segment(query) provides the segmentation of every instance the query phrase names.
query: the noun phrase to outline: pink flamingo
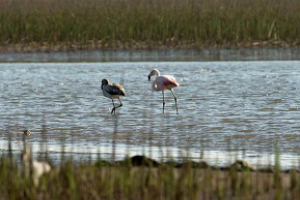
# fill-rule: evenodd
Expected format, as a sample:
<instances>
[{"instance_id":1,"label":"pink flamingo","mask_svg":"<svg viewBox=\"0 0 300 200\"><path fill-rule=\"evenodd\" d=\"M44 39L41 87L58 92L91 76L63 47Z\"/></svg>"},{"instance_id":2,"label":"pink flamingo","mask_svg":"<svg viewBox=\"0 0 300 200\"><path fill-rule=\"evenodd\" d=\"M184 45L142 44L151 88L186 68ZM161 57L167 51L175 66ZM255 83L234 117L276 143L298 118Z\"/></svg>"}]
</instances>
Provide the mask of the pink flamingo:
<instances>
[{"instance_id":1,"label":"pink flamingo","mask_svg":"<svg viewBox=\"0 0 300 200\"><path fill-rule=\"evenodd\" d=\"M153 69L148 76L148 80L150 81L151 80L151 76L157 76L154 82L153 81L152 89L155 91L162 91L163 99L163 112L164 114L165 99L164 94L164 90L169 90L171 91L175 101L177 112L178 114L177 103L177 98L173 90L174 87L178 87L179 85L174 77L170 75L160 75L160 73L157 69Z\"/></svg>"}]
</instances>

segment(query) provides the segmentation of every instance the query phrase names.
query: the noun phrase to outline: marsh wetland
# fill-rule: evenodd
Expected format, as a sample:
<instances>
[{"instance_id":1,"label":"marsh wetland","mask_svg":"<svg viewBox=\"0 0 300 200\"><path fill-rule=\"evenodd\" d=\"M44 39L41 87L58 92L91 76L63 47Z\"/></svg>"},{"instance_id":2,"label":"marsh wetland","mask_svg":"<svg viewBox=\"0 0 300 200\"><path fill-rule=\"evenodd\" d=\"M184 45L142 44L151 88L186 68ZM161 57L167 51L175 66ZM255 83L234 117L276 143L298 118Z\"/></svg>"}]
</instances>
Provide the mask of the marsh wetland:
<instances>
[{"instance_id":1,"label":"marsh wetland","mask_svg":"<svg viewBox=\"0 0 300 200\"><path fill-rule=\"evenodd\" d=\"M185 199L300 199L299 112L300 53L299 48L299 0L262 0L149 0L145 1L135 0L54 0L50 1L36 0L0 0L0 199ZM149 71L156 68L162 73L175 76L180 86L174 90L178 98L178 107L174 106L173 96L167 91L165 114L162 113L162 93L151 91L151 84L147 79ZM100 88L102 79L107 77L112 82L122 83L126 91L122 107L117 109L116 114L111 116L112 102L104 97Z\"/></svg>"}]
</instances>

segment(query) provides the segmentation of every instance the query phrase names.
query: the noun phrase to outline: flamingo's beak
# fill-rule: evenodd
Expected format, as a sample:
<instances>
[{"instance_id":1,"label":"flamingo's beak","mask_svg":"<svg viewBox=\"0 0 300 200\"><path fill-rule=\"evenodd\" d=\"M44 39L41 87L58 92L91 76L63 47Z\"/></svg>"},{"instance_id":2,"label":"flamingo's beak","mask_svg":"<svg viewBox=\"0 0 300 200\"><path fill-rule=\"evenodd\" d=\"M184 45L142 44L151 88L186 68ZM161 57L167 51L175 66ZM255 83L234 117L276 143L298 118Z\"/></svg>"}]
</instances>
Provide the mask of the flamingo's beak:
<instances>
[{"instance_id":1,"label":"flamingo's beak","mask_svg":"<svg viewBox=\"0 0 300 200\"><path fill-rule=\"evenodd\" d=\"M149 74L148 79L149 82L151 80L151 76Z\"/></svg>"}]
</instances>

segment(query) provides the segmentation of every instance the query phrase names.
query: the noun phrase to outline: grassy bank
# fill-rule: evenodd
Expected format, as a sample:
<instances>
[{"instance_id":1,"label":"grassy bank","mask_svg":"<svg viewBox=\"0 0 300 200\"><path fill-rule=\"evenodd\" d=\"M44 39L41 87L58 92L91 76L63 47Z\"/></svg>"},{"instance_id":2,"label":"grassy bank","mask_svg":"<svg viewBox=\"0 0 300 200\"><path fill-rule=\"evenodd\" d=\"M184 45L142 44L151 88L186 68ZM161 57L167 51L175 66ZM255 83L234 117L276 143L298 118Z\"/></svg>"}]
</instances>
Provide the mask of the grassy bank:
<instances>
[{"instance_id":1,"label":"grassy bank","mask_svg":"<svg viewBox=\"0 0 300 200\"><path fill-rule=\"evenodd\" d=\"M66 161L62 163L57 167L52 167L52 171L42 176L37 186L34 185L30 177L23 175L24 167L15 163L6 156L2 156L0 160L0 199L100 199L132 199L136 200L145 199L233 199L298 199L300 195L300 176L298 172L294 170L284 173L280 170L278 165L273 172L269 172L253 171L248 168L242 168L234 166L224 169L216 168L212 168L206 165L186 162L188 163L176 167L172 164L159 164L153 161L145 159L138 163L133 161L133 159L128 159L118 163L112 164L100 159L95 164L88 164L76 165L70 161Z\"/></svg>"},{"instance_id":2,"label":"grassy bank","mask_svg":"<svg viewBox=\"0 0 300 200\"><path fill-rule=\"evenodd\" d=\"M31 49L81 49L114 48L124 49L133 48L137 49L144 48L184 48L254 46L298 46L300 41L299 35L300 31L299 23L300 19L298 12L300 8L300 1L294 0L283 1L279 0L215 0L211 1L205 0L150 0L146 1L134 0L120 0L116 1L100 0L54 0L50 1L40 0L0 0L0 38L1 50L26 48Z\"/></svg>"}]
</instances>

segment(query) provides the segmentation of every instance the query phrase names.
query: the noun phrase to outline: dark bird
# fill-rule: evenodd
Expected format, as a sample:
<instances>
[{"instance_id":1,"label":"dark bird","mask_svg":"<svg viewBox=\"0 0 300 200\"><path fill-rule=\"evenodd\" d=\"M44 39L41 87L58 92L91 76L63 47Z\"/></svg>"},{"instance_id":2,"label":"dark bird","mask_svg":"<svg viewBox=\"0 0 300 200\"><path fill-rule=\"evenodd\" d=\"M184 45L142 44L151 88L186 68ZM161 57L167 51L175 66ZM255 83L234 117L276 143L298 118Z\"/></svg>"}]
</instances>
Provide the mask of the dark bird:
<instances>
[{"instance_id":1,"label":"dark bird","mask_svg":"<svg viewBox=\"0 0 300 200\"><path fill-rule=\"evenodd\" d=\"M108 78L104 78L102 81L101 89L103 90L103 95L106 97L111 99L113 104L113 108L111 112L111 114L115 113L115 109L122 106L122 103L120 99L121 96L125 96L125 91L122 85L115 83L109 83L109 82ZM113 100L117 98L118 99L120 104L117 106L116 107Z\"/></svg>"}]
</instances>

